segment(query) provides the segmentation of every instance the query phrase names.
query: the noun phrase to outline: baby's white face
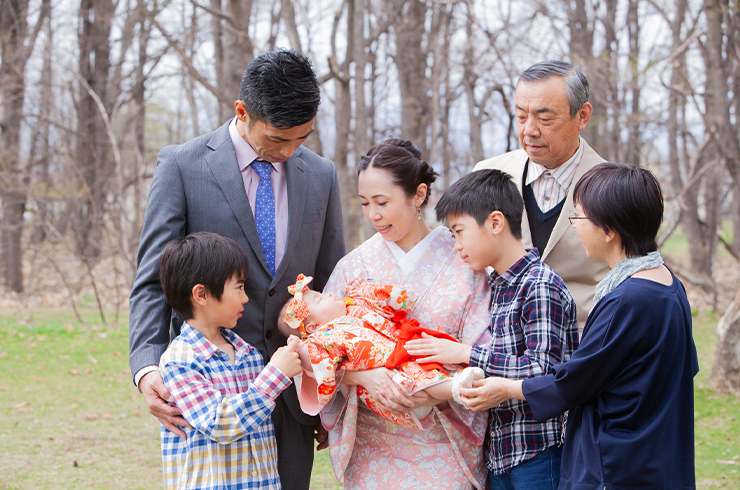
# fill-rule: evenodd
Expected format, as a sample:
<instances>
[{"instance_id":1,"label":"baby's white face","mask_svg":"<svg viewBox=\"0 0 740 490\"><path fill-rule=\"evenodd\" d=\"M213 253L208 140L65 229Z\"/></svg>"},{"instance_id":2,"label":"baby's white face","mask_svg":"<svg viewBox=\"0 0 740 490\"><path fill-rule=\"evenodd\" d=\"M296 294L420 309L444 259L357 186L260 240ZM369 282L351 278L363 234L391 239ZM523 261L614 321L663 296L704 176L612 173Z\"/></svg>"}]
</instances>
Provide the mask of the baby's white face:
<instances>
[{"instance_id":1,"label":"baby's white face","mask_svg":"<svg viewBox=\"0 0 740 490\"><path fill-rule=\"evenodd\" d=\"M310 290L306 290L303 294L303 298L309 310L309 316L306 320L306 324L312 324L323 325L339 317L346 315L347 311L346 305L342 298L339 298L331 294L325 294Z\"/></svg>"}]
</instances>

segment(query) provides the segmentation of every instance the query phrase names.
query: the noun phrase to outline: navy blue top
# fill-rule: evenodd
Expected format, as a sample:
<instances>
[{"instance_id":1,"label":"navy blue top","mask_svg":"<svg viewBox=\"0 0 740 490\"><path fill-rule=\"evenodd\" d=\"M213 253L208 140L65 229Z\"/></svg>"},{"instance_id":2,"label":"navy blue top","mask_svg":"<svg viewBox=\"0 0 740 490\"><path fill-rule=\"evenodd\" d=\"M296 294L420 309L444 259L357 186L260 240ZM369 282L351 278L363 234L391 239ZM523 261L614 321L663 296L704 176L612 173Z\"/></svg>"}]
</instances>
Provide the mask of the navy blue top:
<instances>
[{"instance_id":1,"label":"navy blue top","mask_svg":"<svg viewBox=\"0 0 740 490\"><path fill-rule=\"evenodd\" d=\"M630 489L634 488L695 489L693 379L699 368L692 332L691 310L682 285L674 275L670 287L647 279L629 278L604 297L591 312L585 325L580 345L569 361L554 368L554 374L524 380L521 388L537 420L546 420L569 409L562 459L560 489Z\"/></svg>"}]
</instances>

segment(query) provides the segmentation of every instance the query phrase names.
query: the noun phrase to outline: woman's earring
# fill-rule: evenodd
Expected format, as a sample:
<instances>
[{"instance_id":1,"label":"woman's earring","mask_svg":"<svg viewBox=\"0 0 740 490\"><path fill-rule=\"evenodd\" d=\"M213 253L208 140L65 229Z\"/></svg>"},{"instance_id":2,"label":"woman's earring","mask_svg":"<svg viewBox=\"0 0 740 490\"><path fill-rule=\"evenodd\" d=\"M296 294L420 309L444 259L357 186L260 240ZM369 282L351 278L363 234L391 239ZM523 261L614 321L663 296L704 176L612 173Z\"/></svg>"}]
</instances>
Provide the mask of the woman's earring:
<instances>
[{"instance_id":1,"label":"woman's earring","mask_svg":"<svg viewBox=\"0 0 740 490\"><path fill-rule=\"evenodd\" d=\"M421 208L419 207L417 207L417 220L421 221Z\"/></svg>"}]
</instances>

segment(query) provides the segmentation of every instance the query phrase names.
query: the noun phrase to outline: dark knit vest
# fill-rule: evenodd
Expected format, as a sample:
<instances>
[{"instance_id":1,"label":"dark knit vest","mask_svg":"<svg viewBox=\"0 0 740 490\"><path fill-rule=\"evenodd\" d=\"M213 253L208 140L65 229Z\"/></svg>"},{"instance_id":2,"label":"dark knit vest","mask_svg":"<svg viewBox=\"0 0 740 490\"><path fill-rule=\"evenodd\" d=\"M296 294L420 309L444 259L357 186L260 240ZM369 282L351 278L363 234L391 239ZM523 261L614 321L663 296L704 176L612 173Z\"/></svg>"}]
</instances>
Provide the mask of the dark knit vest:
<instances>
[{"instance_id":1,"label":"dark knit vest","mask_svg":"<svg viewBox=\"0 0 740 490\"><path fill-rule=\"evenodd\" d=\"M552 232L565 202L565 198L558 203L554 208L545 213L542 212L536 200L531 184L523 187L523 197L533 244L541 255L543 254ZM524 173L522 182L526 182L529 163L529 160L525 165Z\"/></svg>"}]
</instances>

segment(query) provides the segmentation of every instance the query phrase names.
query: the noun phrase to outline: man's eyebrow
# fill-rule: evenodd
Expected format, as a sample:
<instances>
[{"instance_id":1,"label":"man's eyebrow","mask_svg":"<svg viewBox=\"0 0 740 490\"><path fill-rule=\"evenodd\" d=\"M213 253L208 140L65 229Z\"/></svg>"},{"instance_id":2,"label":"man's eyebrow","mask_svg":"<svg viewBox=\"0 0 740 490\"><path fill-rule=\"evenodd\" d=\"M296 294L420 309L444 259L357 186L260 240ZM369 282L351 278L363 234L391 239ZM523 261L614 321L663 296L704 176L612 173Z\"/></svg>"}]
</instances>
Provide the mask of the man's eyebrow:
<instances>
[{"instance_id":1,"label":"man's eyebrow","mask_svg":"<svg viewBox=\"0 0 740 490\"><path fill-rule=\"evenodd\" d=\"M290 139L283 138L279 136L274 135L270 135L269 137L275 140L286 142L291 141ZM313 128L312 130L307 133L306 135L296 138L297 139L304 139L314 132Z\"/></svg>"},{"instance_id":2,"label":"man's eyebrow","mask_svg":"<svg viewBox=\"0 0 740 490\"><path fill-rule=\"evenodd\" d=\"M543 107L545 108L540 108L535 110L535 113L539 114L542 113L553 113L552 109L548 107ZM518 105L515 105L515 109L519 111L526 112L527 112L525 109Z\"/></svg>"}]
</instances>

